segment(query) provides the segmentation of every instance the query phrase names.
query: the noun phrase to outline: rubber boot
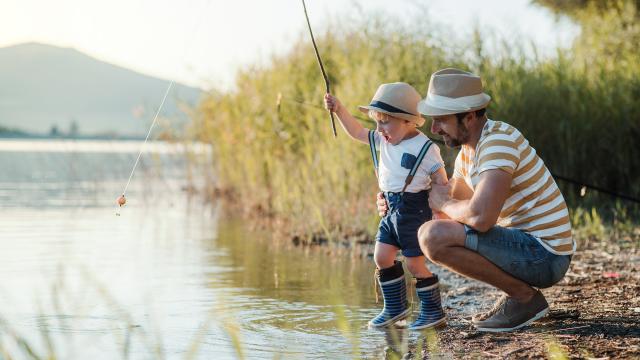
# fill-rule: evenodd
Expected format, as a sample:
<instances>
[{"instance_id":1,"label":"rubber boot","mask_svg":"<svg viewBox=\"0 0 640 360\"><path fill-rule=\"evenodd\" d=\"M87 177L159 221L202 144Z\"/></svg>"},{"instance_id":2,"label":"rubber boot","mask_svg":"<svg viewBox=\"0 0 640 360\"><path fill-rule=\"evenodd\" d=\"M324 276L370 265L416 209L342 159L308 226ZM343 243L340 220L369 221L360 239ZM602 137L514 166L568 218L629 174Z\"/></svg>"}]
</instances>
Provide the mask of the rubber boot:
<instances>
[{"instance_id":1,"label":"rubber boot","mask_svg":"<svg viewBox=\"0 0 640 360\"><path fill-rule=\"evenodd\" d=\"M376 328L390 326L396 322L406 318L410 313L411 309L407 300L406 283L401 262L395 261L394 266L384 269L378 270L378 280L384 301L384 305L383 309L379 315L369 321L369 326Z\"/></svg>"},{"instance_id":2,"label":"rubber boot","mask_svg":"<svg viewBox=\"0 0 640 360\"><path fill-rule=\"evenodd\" d=\"M416 290L420 305L419 315L409 327L410 330L419 330L432 327L435 327L445 323L446 319L441 303L441 298L439 288L439 282L436 274L432 277L418 280L416 284Z\"/></svg>"}]
</instances>

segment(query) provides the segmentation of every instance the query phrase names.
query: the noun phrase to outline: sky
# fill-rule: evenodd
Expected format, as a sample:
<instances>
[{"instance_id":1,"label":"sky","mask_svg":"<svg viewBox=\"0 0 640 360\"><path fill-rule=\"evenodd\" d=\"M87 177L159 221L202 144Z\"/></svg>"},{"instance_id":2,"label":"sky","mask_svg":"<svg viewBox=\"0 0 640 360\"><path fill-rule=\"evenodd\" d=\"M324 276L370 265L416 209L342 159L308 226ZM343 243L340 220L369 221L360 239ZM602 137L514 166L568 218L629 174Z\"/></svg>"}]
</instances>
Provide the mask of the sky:
<instances>
[{"instance_id":1,"label":"sky","mask_svg":"<svg viewBox=\"0 0 640 360\"><path fill-rule=\"evenodd\" d=\"M165 0L0 0L0 48L30 41L74 48L96 58L146 74L202 88L228 89L232 86L235 71L249 64L264 61L272 54L285 53L291 44L307 31L300 0ZM556 46L568 46L579 29L566 19L557 19L546 9L530 4L530 0L394 0L305 0L315 34L319 34L331 23L357 12L358 7L408 20L420 8L429 11L425 22L435 23L452 31L461 38L469 34L475 25L501 36L531 41L545 53L551 54Z\"/></svg>"}]
</instances>

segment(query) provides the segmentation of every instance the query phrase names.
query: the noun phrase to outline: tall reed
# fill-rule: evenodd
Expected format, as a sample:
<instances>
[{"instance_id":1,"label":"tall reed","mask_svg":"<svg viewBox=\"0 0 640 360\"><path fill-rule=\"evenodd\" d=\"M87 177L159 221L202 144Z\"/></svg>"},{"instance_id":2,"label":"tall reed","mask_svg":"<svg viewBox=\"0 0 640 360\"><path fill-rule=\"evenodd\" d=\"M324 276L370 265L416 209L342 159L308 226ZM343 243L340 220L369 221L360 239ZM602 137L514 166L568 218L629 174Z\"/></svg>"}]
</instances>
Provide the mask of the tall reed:
<instances>
[{"instance_id":1,"label":"tall reed","mask_svg":"<svg viewBox=\"0 0 640 360\"><path fill-rule=\"evenodd\" d=\"M458 67L479 73L493 99L488 112L490 118L511 123L521 130L555 173L630 194L640 194L640 147L635 143L640 133L640 65L637 52L625 53L625 66L612 68L605 62L592 62L575 50L558 50L556 57L542 59L529 55L520 46L502 45L489 56L478 34L470 42L445 45L417 23L398 25L392 20L372 16L355 26L326 31L317 41L335 93L352 112L357 113L357 105L367 103L380 83L396 81L408 82L425 95L429 74L442 67ZM280 218L292 232L307 235L320 233L331 239L364 230L371 234L377 221L374 200L376 182L366 146L353 142L340 128L337 140L332 137L327 112L322 109L323 85L310 43L302 36L287 54L273 57L266 65L255 65L237 72L235 90L211 94L201 105L199 118L193 130L199 139L213 144L216 154L217 186L234 192L236 201L265 215ZM582 199L578 189L559 182L572 206L600 204L602 198L590 192ZM457 150L441 147L450 173ZM430 136L428 120L423 130ZM363 120L364 126L373 127L373 123Z\"/></svg>"}]
</instances>

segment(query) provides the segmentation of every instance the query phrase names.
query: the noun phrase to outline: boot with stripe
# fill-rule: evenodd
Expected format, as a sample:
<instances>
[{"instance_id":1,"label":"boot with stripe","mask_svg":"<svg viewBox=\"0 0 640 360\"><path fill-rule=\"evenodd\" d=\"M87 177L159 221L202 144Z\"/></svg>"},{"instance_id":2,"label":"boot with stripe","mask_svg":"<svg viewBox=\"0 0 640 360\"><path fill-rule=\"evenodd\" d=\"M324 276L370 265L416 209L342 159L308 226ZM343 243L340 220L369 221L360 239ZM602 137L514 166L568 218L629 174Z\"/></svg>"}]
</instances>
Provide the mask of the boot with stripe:
<instances>
[{"instance_id":1,"label":"boot with stripe","mask_svg":"<svg viewBox=\"0 0 640 360\"><path fill-rule=\"evenodd\" d=\"M419 315L409 327L410 330L419 330L427 328L434 327L444 324L446 319L441 303L438 278L435 274L433 277L418 280L416 284L416 290L420 305Z\"/></svg>"},{"instance_id":2,"label":"boot with stripe","mask_svg":"<svg viewBox=\"0 0 640 360\"><path fill-rule=\"evenodd\" d=\"M374 328L385 327L389 326L407 317L412 311L407 299L406 282L404 277L404 273L401 262L397 261L392 267L378 270L377 278L383 296L384 306L380 314L373 319L369 321L369 326Z\"/></svg>"}]
</instances>

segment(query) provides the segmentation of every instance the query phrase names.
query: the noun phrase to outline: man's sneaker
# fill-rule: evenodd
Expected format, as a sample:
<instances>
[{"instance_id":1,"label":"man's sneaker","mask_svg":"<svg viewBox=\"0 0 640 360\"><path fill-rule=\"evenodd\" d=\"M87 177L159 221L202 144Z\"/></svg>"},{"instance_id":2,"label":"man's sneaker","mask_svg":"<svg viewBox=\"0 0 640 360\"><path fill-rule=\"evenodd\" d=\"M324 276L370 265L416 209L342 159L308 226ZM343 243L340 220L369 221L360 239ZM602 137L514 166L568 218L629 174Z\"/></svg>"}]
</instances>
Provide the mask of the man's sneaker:
<instances>
[{"instance_id":1,"label":"man's sneaker","mask_svg":"<svg viewBox=\"0 0 640 360\"><path fill-rule=\"evenodd\" d=\"M512 331L524 327L546 315L549 309L548 303L540 291L536 289L536 294L527 303L521 303L510 297L504 296L491 311L474 316L472 320L473 324L479 331L498 332L503 332Z\"/></svg>"},{"instance_id":2,"label":"man's sneaker","mask_svg":"<svg viewBox=\"0 0 640 360\"><path fill-rule=\"evenodd\" d=\"M503 294L494 305L491 309L483 312L478 313L472 316L472 322L474 325L479 322L483 321L487 319L497 312L504 304L508 297L508 295L504 294Z\"/></svg>"}]
</instances>

